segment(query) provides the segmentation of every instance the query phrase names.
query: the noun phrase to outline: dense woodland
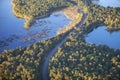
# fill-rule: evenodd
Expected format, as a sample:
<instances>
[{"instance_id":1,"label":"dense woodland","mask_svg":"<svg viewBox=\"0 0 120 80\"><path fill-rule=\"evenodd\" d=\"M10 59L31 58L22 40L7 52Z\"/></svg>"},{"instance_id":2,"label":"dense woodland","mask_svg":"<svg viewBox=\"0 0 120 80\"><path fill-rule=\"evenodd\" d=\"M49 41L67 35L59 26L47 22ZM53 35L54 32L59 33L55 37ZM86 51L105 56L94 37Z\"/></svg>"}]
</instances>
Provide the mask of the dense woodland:
<instances>
[{"instance_id":1,"label":"dense woodland","mask_svg":"<svg viewBox=\"0 0 120 80\"><path fill-rule=\"evenodd\" d=\"M85 35L84 31L80 31L82 30L76 28L77 31L73 34L72 32L71 35L63 45L62 47L58 49L54 56L51 60L49 64L49 76L50 80L119 80L120 78L120 50L117 50L111 49L108 47L104 45L95 46L97 45L93 44L89 44L85 42L85 38L84 33Z\"/></svg>"},{"instance_id":2,"label":"dense woodland","mask_svg":"<svg viewBox=\"0 0 120 80\"><path fill-rule=\"evenodd\" d=\"M52 49L63 39L66 34L64 34L53 38L49 40L42 41L35 44L29 46L25 48L21 48L21 47L17 49L13 50L5 51L1 54L0 55L0 80L42 80L41 77L42 65L45 59L45 58L51 50Z\"/></svg>"},{"instance_id":3,"label":"dense woodland","mask_svg":"<svg viewBox=\"0 0 120 80\"><path fill-rule=\"evenodd\" d=\"M79 29L75 28L76 30L76 31L73 35L73 32L71 35L61 48L60 47L54 56L51 60L49 64L49 79L52 80L119 80L120 78L120 50L117 50L111 49L107 46L105 45L101 45L97 46L94 44L89 44L85 42L85 35L94 29L94 28L99 26L100 25L107 25L109 31L110 30L118 30L120 27L120 9L118 8L113 8L107 7L109 8L104 8L104 7L92 4L90 0L73 0L74 4L77 4L85 10L88 15L87 17L86 24L85 22L86 27Z\"/></svg>"},{"instance_id":4,"label":"dense woodland","mask_svg":"<svg viewBox=\"0 0 120 80\"><path fill-rule=\"evenodd\" d=\"M70 4L65 0L13 0L12 3L13 7L13 11L16 16L22 18L26 19L26 23L25 26L26 28L30 27L31 23L34 22L34 19L39 18L41 18L47 16L51 13L57 9L58 11L58 8L63 8L68 6Z\"/></svg>"},{"instance_id":5,"label":"dense woodland","mask_svg":"<svg viewBox=\"0 0 120 80\"><path fill-rule=\"evenodd\" d=\"M116 30L120 29L120 8L119 7L117 8L108 7L106 8L99 5L96 5L91 2L91 0L71 0L78 4L78 6L82 7L86 12L88 15L87 14L86 26L91 27L95 26L95 24L97 28L99 23L100 26L102 24L107 26L108 30L112 31L113 29L113 31Z\"/></svg>"},{"instance_id":6,"label":"dense woodland","mask_svg":"<svg viewBox=\"0 0 120 80\"><path fill-rule=\"evenodd\" d=\"M120 29L120 8L115 8L107 7L107 8L97 5L94 4L90 1L92 0L13 0L12 4L13 6L13 11L16 16L22 18L26 19L25 28L29 28L32 23L34 22L34 19L39 18L41 18L47 16L51 13L56 10L58 10L58 8L63 8L68 6L72 4L68 3L71 2L78 4L78 6L82 7L88 14L88 17L86 21L86 26L90 26L95 24L92 23L94 23L98 24L99 23L107 25L108 29L111 30L116 30Z\"/></svg>"},{"instance_id":7,"label":"dense woodland","mask_svg":"<svg viewBox=\"0 0 120 80\"><path fill-rule=\"evenodd\" d=\"M90 0L71 0L73 1L85 10L88 15L87 18L86 23L86 27L83 29L75 28L75 36L72 32L71 35L61 48L60 47L54 56L51 60L49 66L49 78L52 80L82 80L93 80L98 79L103 80L119 80L120 78L120 50L115 50L108 47L104 45L101 45L97 46L93 44L87 44L84 39L85 39L84 34L85 36L87 31L88 32L99 25L106 24L109 30L115 30L120 29L120 8L104 8L104 7L92 4ZM67 33L66 33L51 39L43 41L37 43L24 48L20 48L13 50L5 51L1 54L0 55L0 80L42 80L41 75L42 65L45 59L45 58L48 54L55 46L57 44L63 39ZM19 17L27 19L26 27L31 25L29 23L33 22L34 19L40 17L38 18L48 15L55 10L59 8L65 7L71 4L66 1L70 1L68 0L13 0L13 10L16 16Z\"/></svg>"}]
</instances>

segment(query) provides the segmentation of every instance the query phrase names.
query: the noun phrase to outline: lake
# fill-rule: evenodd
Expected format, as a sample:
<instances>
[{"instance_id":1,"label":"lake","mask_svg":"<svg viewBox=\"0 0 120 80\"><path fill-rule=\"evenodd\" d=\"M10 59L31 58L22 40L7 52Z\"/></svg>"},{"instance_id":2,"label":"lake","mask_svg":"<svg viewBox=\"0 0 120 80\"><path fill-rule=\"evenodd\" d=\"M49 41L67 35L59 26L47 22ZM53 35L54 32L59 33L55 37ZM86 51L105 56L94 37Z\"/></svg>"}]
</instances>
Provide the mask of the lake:
<instances>
[{"instance_id":1,"label":"lake","mask_svg":"<svg viewBox=\"0 0 120 80\"><path fill-rule=\"evenodd\" d=\"M70 20L61 12L54 13L49 16L49 17L37 20L35 22L30 28L31 29L26 30L24 27L25 20L23 19L16 18L13 13L12 10L11 1L13 0L0 0L0 52L4 51L5 50L14 49L20 46L24 47L28 45L32 44L41 40L45 40L53 37L56 36L57 32L59 28L63 28L69 24L70 22Z\"/></svg>"},{"instance_id":2,"label":"lake","mask_svg":"<svg viewBox=\"0 0 120 80\"><path fill-rule=\"evenodd\" d=\"M100 6L109 7L107 6L112 7L120 7L120 0L93 0L92 2L95 4L102 5Z\"/></svg>"},{"instance_id":3,"label":"lake","mask_svg":"<svg viewBox=\"0 0 120 80\"><path fill-rule=\"evenodd\" d=\"M110 48L119 49L120 49L120 31L109 33L111 32L108 32L106 27L104 26L100 26L102 27L99 27L95 29L87 35L86 40L87 43L93 43L97 45L99 45L100 44L109 46Z\"/></svg>"}]
</instances>

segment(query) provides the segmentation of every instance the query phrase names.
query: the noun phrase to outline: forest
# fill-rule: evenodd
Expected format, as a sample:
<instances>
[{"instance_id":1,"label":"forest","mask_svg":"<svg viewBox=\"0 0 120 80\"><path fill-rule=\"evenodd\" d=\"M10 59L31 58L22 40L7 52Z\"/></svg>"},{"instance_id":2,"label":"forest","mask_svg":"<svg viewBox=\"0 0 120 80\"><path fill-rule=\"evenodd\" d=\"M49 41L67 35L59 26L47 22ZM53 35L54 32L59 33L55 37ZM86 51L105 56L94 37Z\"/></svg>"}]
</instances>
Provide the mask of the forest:
<instances>
[{"instance_id":1,"label":"forest","mask_svg":"<svg viewBox=\"0 0 120 80\"><path fill-rule=\"evenodd\" d=\"M12 3L13 7L13 11L16 16L22 18L24 18L26 20L25 27L26 28L28 29L32 24L33 22L34 24L34 20L37 19L48 16L49 15L53 12L59 9L67 7L71 5L70 2L70 1L76 3L76 4L84 9L88 15L86 22L86 26L90 26L95 24L92 23L98 23L103 24L103 23L107 26L108 30L112 31L120 29L120 8L115 8L107 7L107 8L97 5L94 4L90 1L92 0L39 0L41 1L37 0L13 0Z\"/></svg>"},{"instance_id":2,"label":"forest","mask_svg":"<svg viewBox=\"0 0 120 80\"><path fill-rule=\"evenodd\" d=\"M85 25L87 27L81 28L74 28L75 32L74 33L70 33L70 35L66 42L58 49L54 56L50 61L49 66L49 79L52 80L104 80L119 80L120 78L120 50L116 50L108 47L109 46L104 45L100 45L96 46L95 44L89 44L85 42L85 35L99 25L107 25L108 29L111 30L116 30L120 29L120 8L113 8L107 7L109 8L104 8L104 7L92 4L90 0L71 0L76 4L81 7L86 11L87 15L87 17ZM40 41L24 48L20 47L16 49L12 50L5 50L4 52L0 53L0 80L42 80L41 74L42 68L42 66L49 52L67 35L70 31L45 41ZM34 19L39 18L41 18L47 16L52 13L52 12L68 6L71 5L69 1L70 0L13 0L12 4L13 6L13 11L16 16L22 18L26 19L26 22L25 26L28 27L30 26L33 21L34 23Z\"/></svg>"},{"instance_id":3,"label":"forest","mask_svg":"<svg viewBox=\"0 0 120 80\"><path fill-rule=\"evenodd\" d=\"M67 1L68 0L13 0L12 3L13 9L13 13L14 11L15 16L22 18L24 18L26 20L25 27L25 28L29 28L31 26L35 19L37 19L45 17L49 15L53 12L59 9L64 8L70 5L69 4Z\"/></svg>"},{"instance_id":4,"label":"forest","mask_svg":"<svg viewBox=\"0 0 120 80\"><path fill-rule=\"evenodd\" d=\"M81 31L81 29L79 28L75 28L76 32L75 32L76 34L75 35L72 33L65 43L64 43L62 47L60 47L50 61L49 66L49 79L52 80L119 80L120 78L120 50L118 50L110 49L108 46L104 45L100 45L96 46L95 44L89 44L85 42L85 37L86 33L83 31L87 31L85 30Z\"/></svg>"},{"instance_id":5,"label":"forest","mask_svg":"<svg viewBox=\"0 0 120 80\"><path fill-rule=\"evenodd\" d=\"M83 25L83 28L74 28L76 32L75 33L71 33L71 35L68 39L63 45L63 46L58 49L54 56L51 60L49 64L49 79L52 80L119 80L120 78L120 51L118 48L117 50L107 47L109 46L104 45L100 45L96 46L95 44L89 44L85 42L85 36L95 28L101 25L107 25L108 30L112 31L120 29L120 9L118 8L109 8L111 7L104 8L104 7L92 4L90 0L71 0L74 1L74 4L77 4L85 10L87 14L87 19L85 25Z\"/></svg>"},{"instance_id":6,"label":"forest","mask_svg":"<svg viewBox=\"0 0 120 80\"><path fill-rule=\"evenodd\" d=\"M93 4L91 1L92 0L71 0L78 4L78 6L82 7L86 12L88 15L87 14L87 19L85 25L88 27L92 28L94 26L98 27L98 25L102 25L100 24L105 25L106 25L108 30L111 31L115 31L120 29L120 9L118 6L117 8L109 7L106 8L102 6Z\"/></svg>"},{"instance_id":7,"label":"forest","mask_svg":"<svg viewBox=\"0 0 120 80\"><path fill-rule=\"evenodd\" d=\"M56 37L49 39L50 40L41 41L37 43L31 45L27 47L23 48L20 47L14 50L8 50L10 51L5 50L4 52L0 54L0 80L42 80L41 73L42 69L42 65L45 59L45 58L51 50L52 49L64 38L67 33L66 34L60 35Z\"/></svg>"}]
</instances>

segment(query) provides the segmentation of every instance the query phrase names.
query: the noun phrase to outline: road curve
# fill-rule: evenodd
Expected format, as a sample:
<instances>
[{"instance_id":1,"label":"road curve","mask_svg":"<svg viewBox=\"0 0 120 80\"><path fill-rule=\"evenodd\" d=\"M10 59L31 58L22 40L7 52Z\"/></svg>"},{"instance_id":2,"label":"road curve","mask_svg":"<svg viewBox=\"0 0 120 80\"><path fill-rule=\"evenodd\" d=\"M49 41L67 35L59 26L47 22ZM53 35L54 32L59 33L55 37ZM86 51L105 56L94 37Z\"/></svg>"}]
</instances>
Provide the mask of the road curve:
<instances>
[{"instance_id":1,"label":"road curve","mask_svg":"<svg viewBox=\"0 0 120 80\"><path fill-rule=\"evenodd\" d=\"M59 47L61 47L63 43L67 40L67 35L54 49L50 52L44 63L43 67L42 76L43 80L49 80L48 77L49 76L48 73L48 69L49 61L55 53Z\"/></svg>"},{"instance_id":2,"label":"road curve","mask_svg":"<svg viewBox=\"0 0 120 80\"><path fill-rule=\"evenodd\" d=\"M58 49L58 48L62 46L62 44L66 41L69 36L69 35L70 34L66 35L66 37L58 44L56 46L49 54L46 59L43 65L42 75L42 79L45 80L49 80L49 77L47 76L49 76L48 72L48 68L49 62L50 60ZM79 8L81 7L76 6L83 14L82 18L78 26L76 27L81 27L85 22L86 16L87 16L85 12L84 13L83 9Z\"/></svg>"}]
</instances>

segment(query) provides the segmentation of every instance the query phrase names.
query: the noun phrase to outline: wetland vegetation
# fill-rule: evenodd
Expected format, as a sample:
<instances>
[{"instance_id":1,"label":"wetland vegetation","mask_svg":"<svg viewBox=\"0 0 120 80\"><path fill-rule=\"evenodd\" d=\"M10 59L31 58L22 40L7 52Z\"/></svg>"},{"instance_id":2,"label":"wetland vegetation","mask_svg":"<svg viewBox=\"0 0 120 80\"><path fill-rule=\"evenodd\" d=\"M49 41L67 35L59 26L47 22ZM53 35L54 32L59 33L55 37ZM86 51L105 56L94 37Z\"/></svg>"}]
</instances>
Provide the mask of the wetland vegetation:
<instances>
[{"instance_id":1,"label":"wetland vegetation","mask_svg":"<svg viewBox=\"0 0 120 80\"><path fill-rule=\"evenodd\" d=\"M62 41L65 39L67 40L59 47L58 45L57 51L53 54L56 54L50 59L48 69L48 76L46 75L50 80L103 80L119 80L120 78L120 50L118 49L110 48L109 46L101 44L97 45L92 43L88 44L85 39L86 35L87 35L96 28L104 25L106 26L108 31L118 31L120 28L120 7L104 7L99 5L93 4L91 0L13 0L12 4L13 8L14 15L20 18L24 18L26 20L25 27L28 28L33 24L39 19L47 16L57 10L60 10L64 12L63 8L66 9L70 7L73 7L68 10L67 15L69 15L69 18L73 19L74 25L73 23L67 26L67 27L68 28L72 25L70 29L66 29L66 28L60 29L60 31L64 31L57 36L47 40L39 41L38 42L25 47L20 47L16 49L6 50L0 54L0 80L18 80L16 79L25 80L41 80L43 79L42 74L43 64L44 64L47 57L49 57L51 51L55 52L54 51L54 48ZM83 16L86 14L87 18ZM83 19L85 18L85 23L84 23ZM38 20L38 25L41 25L40 24ZM11 38L7 40L11 41ZM69 13L73 14L71 15L68 14ZM75 15L78 14L77 16L72 16ZM98 35L102 36L101 34ZM79 8L77 9L74 8Z\"/></svg>"}]
</instances>

